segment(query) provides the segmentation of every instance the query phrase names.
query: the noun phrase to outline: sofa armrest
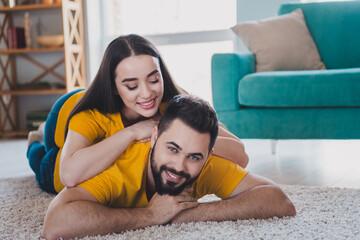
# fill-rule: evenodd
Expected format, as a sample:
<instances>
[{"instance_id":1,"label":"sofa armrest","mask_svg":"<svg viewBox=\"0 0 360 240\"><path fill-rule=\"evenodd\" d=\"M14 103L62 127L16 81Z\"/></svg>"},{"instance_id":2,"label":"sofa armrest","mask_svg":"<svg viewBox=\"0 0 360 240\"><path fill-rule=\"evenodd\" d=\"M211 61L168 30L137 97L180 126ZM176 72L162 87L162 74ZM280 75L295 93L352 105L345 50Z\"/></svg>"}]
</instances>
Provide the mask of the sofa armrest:
<instances>
[{"instance_id":1,"label":"sofa armrest","mask_svg":"<svg viewBox=\"0 0 360 240\"><path fill-rule=\"evenodd\" d=\"M213 103L215 108L217 112L226 111L236 110L240 108L238 101L238 85L240 80L246 75L255 72L255 58L253 54L220 53L212 55L211 68L212 87Z\"/></svg>"}]
</instances>

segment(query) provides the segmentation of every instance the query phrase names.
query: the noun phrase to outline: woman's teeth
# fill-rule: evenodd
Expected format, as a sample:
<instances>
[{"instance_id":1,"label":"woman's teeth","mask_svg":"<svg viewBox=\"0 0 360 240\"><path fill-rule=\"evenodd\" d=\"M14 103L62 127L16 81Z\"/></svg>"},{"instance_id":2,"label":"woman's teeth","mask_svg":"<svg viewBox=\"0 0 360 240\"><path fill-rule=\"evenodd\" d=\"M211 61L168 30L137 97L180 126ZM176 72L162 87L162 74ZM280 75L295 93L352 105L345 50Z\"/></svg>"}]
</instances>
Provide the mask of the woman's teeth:
<instances>
[{"instance_id":1,"label":"woman's teeth","mask_svg":"<svg viewBox=\"0 0 360 240\"><path fill-rule=\"evenodd\" d=\"M145 106L151 105L154 101L156 99L154 99L150 101L145 103L139 103L140 105Z\"/></svg>"}]
</instances>

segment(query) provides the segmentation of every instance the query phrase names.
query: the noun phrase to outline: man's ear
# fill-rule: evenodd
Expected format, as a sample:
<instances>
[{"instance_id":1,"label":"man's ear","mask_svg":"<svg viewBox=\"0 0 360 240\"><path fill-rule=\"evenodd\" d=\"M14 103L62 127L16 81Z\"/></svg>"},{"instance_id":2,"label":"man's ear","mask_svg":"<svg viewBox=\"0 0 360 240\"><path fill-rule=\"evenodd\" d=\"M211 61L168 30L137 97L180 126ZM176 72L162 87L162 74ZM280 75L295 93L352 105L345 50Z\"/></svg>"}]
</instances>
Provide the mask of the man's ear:
<instances>
[{"instance_id":1,"label":"man's ear","mask_svg":"<svg viewBox=\"0 0 360 240\"><path fill-rule=\"evenodd\" d=\"M209 158L213 153L214 151L214 148L212 148L208 155Z\"/></svg>"},{"instance_id":2,"label":"man's ear","mask_svg":"<svg viewBox=\"0 0 360 240\"><path fill-rule=\"evenodd\" d=\"M207 159L205 160L207 161L213 153L214 152L214 148L212 148L208 155Z\"/></svg>"},{"instance_id":3,"label":"man's ear","mask_svg":"<svg viewBox=\"0 0 360 240\"><path fill-rule=\"evenodd\" d=\"M158 126L154 126L151 138L151 147L152 149L157 139L158 135Z\"/></svg>"}]
</instances>

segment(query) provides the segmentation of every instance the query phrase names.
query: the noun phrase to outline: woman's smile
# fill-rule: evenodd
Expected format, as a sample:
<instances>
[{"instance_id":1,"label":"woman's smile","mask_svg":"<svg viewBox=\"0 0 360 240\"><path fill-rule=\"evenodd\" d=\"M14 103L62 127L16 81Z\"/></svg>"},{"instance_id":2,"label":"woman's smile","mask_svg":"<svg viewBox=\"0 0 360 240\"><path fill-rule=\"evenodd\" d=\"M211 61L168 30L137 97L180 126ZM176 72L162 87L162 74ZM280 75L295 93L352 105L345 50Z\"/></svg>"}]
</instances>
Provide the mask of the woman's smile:
<instances>
[{"instance_id":1,"label":"woman's smile","mask_svg":"<svg viewBox=\"0 0 360 240\"><path fill-rule=\"evenodd\" d=\"M153 98L148 101L142 102L138 102L137 105L138 103L141 108L146 110L151 109L156 105L156 101L157 97Z\"/></svg>"}]
</instances>

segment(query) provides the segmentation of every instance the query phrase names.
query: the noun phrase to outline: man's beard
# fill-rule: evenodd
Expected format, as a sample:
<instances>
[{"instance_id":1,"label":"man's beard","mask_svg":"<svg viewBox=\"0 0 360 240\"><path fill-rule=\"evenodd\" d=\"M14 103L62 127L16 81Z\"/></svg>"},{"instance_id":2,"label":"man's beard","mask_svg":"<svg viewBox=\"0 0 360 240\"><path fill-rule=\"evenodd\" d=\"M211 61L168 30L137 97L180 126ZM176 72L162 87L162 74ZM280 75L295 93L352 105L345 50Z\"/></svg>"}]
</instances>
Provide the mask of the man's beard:
<instances>
[{"instance_id":1,"label":"man's beard","mask_svg":"<svg viewBox=\"0 0 360 240\"><path fill-rule=\"evenodd\" d=\"M187 185L189 185L195 181L198 177L199 175L193 178L187 173L183 172L184 171L179 172L172 168L170 168L164 165L161 165L159 170L157 170L157 167L154 158L154 154L156 145L156 141L150 153L150 160L152 173L155 183L156 192L161 195L166 194L173 196L180 194L184 189ZM178 184L177 183L170 181L166 180L166 184L165 182L164 184L161 176L163 174L161 173L165 171L166 170L177 175L182 177L186 179L185 180L181 185L174 187Z\"/></svg>"}]
</instances>

